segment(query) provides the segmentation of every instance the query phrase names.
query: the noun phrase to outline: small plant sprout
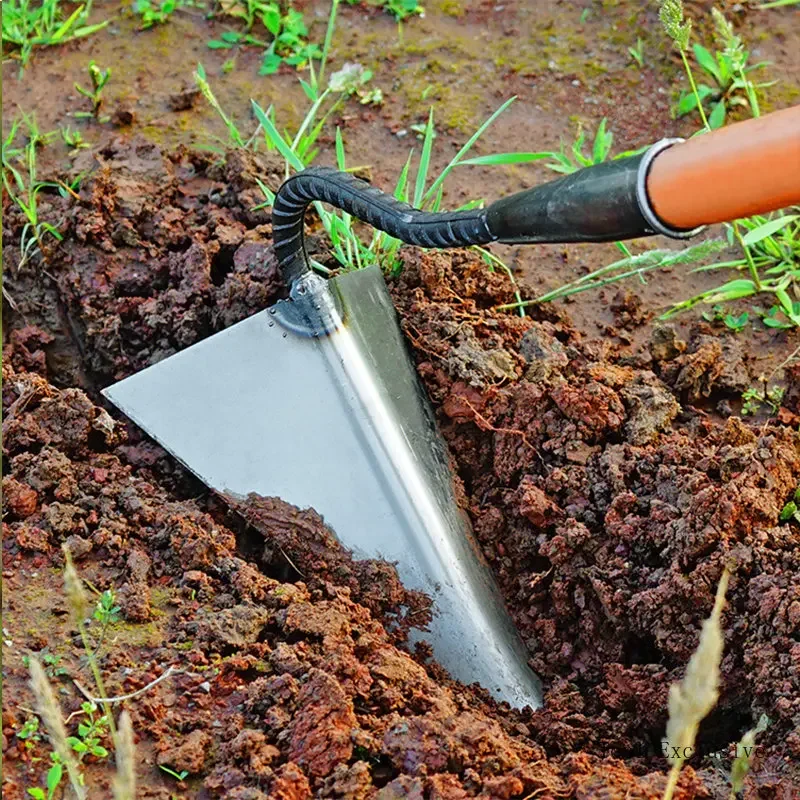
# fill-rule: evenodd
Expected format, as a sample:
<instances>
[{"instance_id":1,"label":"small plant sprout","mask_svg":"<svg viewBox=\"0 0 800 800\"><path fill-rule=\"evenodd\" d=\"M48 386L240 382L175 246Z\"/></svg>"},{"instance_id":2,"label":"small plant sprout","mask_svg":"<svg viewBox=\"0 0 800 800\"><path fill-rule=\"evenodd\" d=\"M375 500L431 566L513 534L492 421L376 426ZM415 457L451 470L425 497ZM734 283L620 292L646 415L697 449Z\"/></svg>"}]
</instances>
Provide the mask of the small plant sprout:
<instances>
[{"instance_id":1,"label":"small plant sprout","mask_svg":"<svg viewBox=\"0 0 800 800\"><path fill-rule=\"evenodd\" d=\"M770 721L766 714L762 714L756 726L746 732L736 746L736 755L731 767L730 781L731 785L730 800L735 800L736 796L743 788L745 778L750 769L755 750L755 744L756 736L766 730Z\"/></svg>"},{"instance_id":2,"label":"small plant sprout","mask_svg":"<svg viewBox=\"0 0 800 800\"><path fill-rule=\"evenodd\" d=\"M109 625L119 621L121 608L116 603L116 597L113 589L105 589L101 594L93 613L93 620L101 626L100 632L97 638L97 643L94 652L97 653L102 645Z\"/></svg>"},{"instance_id":3,"label":"small plant sprout","mask_svg":"<svg viewBox=\"0 0 800 800\"><path fill-rule=\"evenodd\" d=\"M29 716L23 725L16 733L17 738L25 742L26 749L31 749L36 745L34 744L42 739L39 731L39 719L35 716Z\"/></svg>"},{"instance_id":4,"label":"small plant sprout","mask_svg":"<svg viewBox=\"0 0 800 800\"><path fill-rule=\"evenodd\" d=\"M61 781L65 767L75 796L80 800L86 799L86 792L77 762L68 743L66 730L59 705L43 669L36 658L30 658L31 687L36 701L37 709L47 731L50 743L54 752L53 764L47 776L48 800L53 797Z\"/></svg>"},{"instance_id":5,"label":"small plant sprout","mask_svg":"<svg viewBox=\"0 0 800 800\"><path fill-rule=\"evenodd\" d=\"M107 736L109 728L108 719L106 715L97 716L97 704L88 701L81 704L81 710L86 719L78 724L78 736L71 736L67 738L67 743L77 755L80 764L87 754L99 759L107 758L109 754L108 750L100 744L101 740Z\"/></svg>"},{"instance_id":6,"label":"small plant sprout","mask_svg":"<svg viewBox=\"0 0 800 800\"><path fill-rule=\"evenodd\" d=\"M48 143L55 133L41 134L33 118L24 117L12 123L2 147L2 175L3 185L11 201L20 209L26 220L20 236L20 270L37 252L42 254L47 236L59 241L63 238L57 227L40 219L38 208L38 194L46 188L55 188L63 191L62 185L56 183L39 181L37 177L37 159L38 149ZM23 121L27 129L27 140L22 148L14 146Z\"/></svg>"},{"instance_id":7,"label":"small plant sprout","mask_svg":"<svg viewBox=\"0 0 800 800\"><path fill-rule=\"evenodd\" d=\"M420 5L419 0L372 0L371 5L378 6L394 17L399 23L415 15L424 16L424 8ZM362 4L363 0L346 0L351 5L358 5Z\"/></svg>"},{"instance_id":8,"label":"small plant sprout","mask_svg":"<svg viewBox=\"0 0 800 800\"><path fill-rule=\"evenodd\" d=\"M782 524L793 520L796 522L800 522L800 485L795 491L791 500L788 501L783 508L779 516L779 520Z\"/></svg>"},{"instance_id":9,"label":"small plant sprout","mask_svg":"<svg viewBox=\"0 0 800 800\"><path fill-rule=\"evenodd\" d=\"M79 631L88 662L99 696L103 698L107 697L101 673L96 659L96 649L91 648L87 629L86 620L88 608L88 602L82 582L75 569L69 548L65 544L62 551L65 559L64 576L64 583L68 606L73 624ZM104 717L111 732L112 739L116 739L116 730L110 704L103 700Z\"/></svg>"},{"instance_id":10,"label":"small plant sprout","mask_svg":"<svg viewBox=\"0 0 800 800\"><path fill-rule=\"evenodd\" d=\"M607 118L602 118L593 137L590 154L585 151L586 135L582 125L579 125L573 143L569 147L562 141L560 151L551 151L504 153L477 157L461 161L461 165L486 166L519 164L545 160L544 166L559 174L571 174L582 168L605 162L610 156L614 138L613 133L607 128ZM620 158L636 154L642 149L620 153L612 158Z\"/></svg>"},{"instance_id":11,"label":"small plant sprout","mask_svg":"<svg viewBox=\"0 0 800 800\"><path fill-rule=\"evenodd\" d=\"M739 332L746 328L749 321L749 312L743 312L739 315L735 315L731 313L725 313L723 305L715 305L710 312L706 311L701 314L706 321L714 323L720 323L733 332Z\"/></svg>"},{"instance_id":12,"label":"small plant sprout","mask_svg":"<svg viewBox=\"0 0 800 800\"><path fill-rule=\"evenodd\" d=\"M19 58L22 70L28 64L33 48L38 47L54 46L88 36L104 28L109 24L108 20L92 25L87 24L92 7L92 0L78 5L66 17L62 10L63 3L58 0L5 0L2 4L2 40L5 52L12 51Z\"/></svg>"},{"instance_id":13,"label":"small plant sprout","mask_svg":"<svg viewBox=\"0 0 800 800\"><path fill-rule=\"evenodd\" d=\"M99 122L107 122L109 117L100 117L100 110L103 103L102 92L109 80L111 75L110 69L101 69L92 59L87 67L91 84L91 89L85 88L76 83L74 85L76 90L90 101L92 105L92 112L73 112L74 118L93 118Z\"/></svg>"},{"instance_id":14,"label":"small plant sprout","mask_svg":"<svg viewBox=\"0 0 800 800\"><path fill-rule=\"evenodd\" d=\"M210 40L207 45L212 49L230 49L247 45L265 48L259 75L267 75L275 73L283 63L302 69L314 59L320 59L323 53L317 45L308 41L308 30L302 13L290 6L286 7L275 0L247 0L243 2L222 4L223 13L244 22L244 31L226 31L217 39ZM265 30L265 35L258 35L252 31L259 21ZM335 6L339 3L334 3L330 13L335 16Z\"/></svg>"},{"instance_id":15,"label":"small plant sprout","mask_svg":"<svg viewBox=\"0 0 800 800\"><path fill-rule=\"evenodd\" d=\"M132 7L133 13L141 18L141 30L146 30L158 24L162 24L166 23L179 6L178 0L135 0Z\"/></svg>"},{"instance_id":16,"label":"small plant sprout","mask_svg":"<svg viewBox=\"0 0 800 800\"><path fill-rule=\"evenodd\" d=\"M46 791L39 787L32 787L27 789L27 794L35 800L54 800L60 787L63 776L64 767L60 757L56 752L51 752L50 757L51 761L51 765L46 774L45 781Z\"/></svg>"},{"instance_id":17,"label":"small plant sprout","mask_svg":"<svg viewBox=\"0 0 800 800\"><path fill-rule=\"evenodd\" d=\"M159 765L159 768L164 772L174 778L180 782L184 780L189 774L189 772L185 770L178 772L174 770L167 766Z\"/></svg>"},{"instance_id":18,"label":"small plant sprout","mask_svg":"<svg viewBox=\"0 0 800 800\"><path fill-rule=\"evenodd\" d=\"M684 18L683 6L680 0L664 0L659 14L665 30L679 51L690 86L690 91L682 94L676 107L676 114L681 117L695 109L699 112L704 128L708 130L719 128L725 123L727 111L736 106L748 106L753 116L759 116L760 112L757 96L757 89L772 84L768 83L754 84L748 74L765 66L765 62L748 66L749 52L744 48L741 38L735 35L732 26L718 9L712 9L717 40L723 49L713 53L696 42L691 48L697 64L707 78L713 81L713 85L696 82L687 54L689 48L691 32L691 21ZM706 105L710 105L710 112L706 113Z\"/></svg>"},{"instance_id":19,"label":"small plant sprout","mask_svg":"<svg viewBox=\"0 0 800 800\"><path fill-rule=\"evenodd\" d=\"M784 387L776 386L768 387L766 380L762 380L762 385L760 388L754 387L750 387L742 393L742 399L743 403L741 411L742 415L755 415L761 410L762 406L766 406L772 416L778 413L785 391Z\"/></svg>"},{"instance_id":20,"label":"small plant sprout","mask_svg":"<svg viewBox=\"0 0 800 800\"><path fill-rule=\"evenodd\" d=\"M640 69L644 67L644 45L641 37L637 37L637 41L636 46L628 46L628 52L629 54L638 67Z\"/></svg>"},{"instance_id":21,"label":"small plant sprout","mask_svg":"<svg viewBox=\"0 0 800 800\"><path fill-rule=\"evenodd\" d=\"M71 154L77 153L79 150L89 148L91 145L84 140L80 131L71 129L70 126L65 126L60 129L62 140L71 150Z\"/></svg>"},{"instance_id":22,"label":"small plant sprout","mask_svg":"<svg viewBox=\"0 0 800 800\"><path fill-rule=\"evenodd\" d=\"M381 105L383 101L383 93L378 87L366 88L373 76L372 71L364 68L361 64L346 62L341 69L331 74L328 86L332 92L342 94L348 97L356 97L362 105Z\"/></svg>"},{"instance_id":23,"label":"small plant sprout","mask_svg":"<svg viewBox=\"0 0 800 800\"><path fill-rule=\"evenodd\" d=\"M715 705L719 696L720 666L724 642L721 624L721 619L730 573L725 569L720 579L711 616L702 625L699 643L687 666L686 673L682 681L670 687L668 705L669 716L664 744L666 758L672 765L662 800L671 800L684 762L693 752L699 725Z\"/></svg>"}]
</instances>

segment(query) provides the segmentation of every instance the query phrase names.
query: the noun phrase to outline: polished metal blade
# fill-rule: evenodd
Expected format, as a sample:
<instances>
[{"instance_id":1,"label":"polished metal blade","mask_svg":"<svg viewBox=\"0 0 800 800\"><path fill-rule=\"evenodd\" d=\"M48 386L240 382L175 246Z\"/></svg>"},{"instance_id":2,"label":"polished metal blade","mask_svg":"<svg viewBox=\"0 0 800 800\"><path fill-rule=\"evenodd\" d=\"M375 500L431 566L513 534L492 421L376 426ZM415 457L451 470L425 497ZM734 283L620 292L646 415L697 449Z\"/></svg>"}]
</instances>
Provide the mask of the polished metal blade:
<instances>
[{"instance_id":1,"label":"polished metal blade","mask_svg":"<svg viewBox=\"0 0 800 800\"><path fill-rule=\"evenodd\" d=\"M282 326L280 303L106 389L104 395L211 488L243 497L250 493L277 497L302 508L313 507L357 558L381 558L394 563L406 588L424 591L434 599L434 620L415 637L430 642L437 660L455 677L465 683L476 682L515 707L541 705L541 685L526 663L525 650L511 622L465 517L457 507L446 452L407 350L380 270L372 268L334 278L328 284L338 296L341 320L335 331L320 337L298 335Z\"/></svg>"}]
</instances>

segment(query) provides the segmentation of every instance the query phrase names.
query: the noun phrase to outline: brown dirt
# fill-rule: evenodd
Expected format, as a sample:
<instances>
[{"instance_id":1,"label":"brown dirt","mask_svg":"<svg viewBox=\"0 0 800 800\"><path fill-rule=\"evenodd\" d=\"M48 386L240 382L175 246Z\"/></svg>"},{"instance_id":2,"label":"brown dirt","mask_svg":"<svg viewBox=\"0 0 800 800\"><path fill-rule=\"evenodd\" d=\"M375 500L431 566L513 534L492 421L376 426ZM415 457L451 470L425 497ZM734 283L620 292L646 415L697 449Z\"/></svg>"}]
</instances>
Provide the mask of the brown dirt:
<instances>
[{"instance_id":1,"label":"brown dirt","mask_svg":"<svg viewBox=\"0 0 800 800\"><path fill-rule=\"evenodd\" d=\"M793 372L780 418L741 419L730 410L745 387L794 348L796 336L726 335L690 315L675 326L647 325L668 291L677 298L699 286L676 276L638 294L624 289L572 305L576 326L562 305L545 307L523 319L491 308L513 298L510 283L469 254L404 250L405 271L390 288L463 484L466 509L547 693L538 713L498 709L483 692L456 684L434 663L403 649L408 625L425 617L426 599L403 588L390 564L352 560L314 512L256 496L243 503L211 496L141 432L99 405L98 389L244 318L279 296L268 211L251 211L261 199L254 177L276 186L280 164L264 156L200 153L169 114L215 129L181 92L179 65L203 48L208 24L191 17L146 36L161 37L164 65L159 88L143 63L130 72L138 120L131 131L103 131L92 149L69 160L43 155L43 177L84 175L77 199L41 194L41 216L58 224L65 240L22 270L17 266L22 217L3 199L4 268L17 309L4 315L3 429L4 797L23 798L27 786L41 785L50 747L16 736L32 708L23 656L45 651L59 660L49 667L66 715L76 710L91 679L63 594L61 544L68 543L82 576L98 589L116 588L123 618L107 631L98 653L109 695L134 692L174 666L177 673L132 701L141 797L246 799L311 797L658 798L667 773L660 752L669 683L682 677L724 566L734 569L723 623L726 638L721 701L699 730L698 754L684 771L676 798L728 797L729 747L765 712L770 718L744 789L746 798L795 798L800 781L800 539L796 523L778 524L779 513L800 482L797 383ZM465 78L453 65L475 55L461 39L517 37L537 17L536 34L519 46L525 65L511 68L487 57L487 89L467 114L470 125L512 91L522 100L485 147L504 151L512 128L538 138L568 129L564 111L579 93L601 98L598 119L612 107L609 75L577 76L577 60L542 70L530 61L542 27L554 55L578 48L558 26L575 8L511 6L500 16L484 3L471 3L456 18L434 8L424 20L408 24L387 68L407 70L396 88L398 103L379 113L351 110L342 117L353 149L378 162L375 181L386 186L408 148L393 135L417 113L410 79L438 53L443 106ZM664 82L654 53L652 66L622 89L632 102L614 117L623 147L656 137L667 100L654 94L637 104L637 92ZM529 284L561 282L609 259L610 249L543 248L513 261ZM12 103L41 105L45 127L63 118L65 99L50 91L45 103L41 80L59 59L43 52L13 92ZM585 38L607 42L596 56L608 69L623 69L609 36L631 14L645 30L650 14L610 5L586 24ZM397 32L376 16L373 42L363 43L358 9L344 9L345 47L365 59ZM784 22L779 36L761 45L791 74L796 27ZM91 797L107 797L114 765L95 760L86 767ZM124 36L96 38L101 58L140 52ZM93 46L88 40L75 48L63 74L71 81ZM492 191L516 188L531 177L510 172ZM450 185L453 204L472 191L471 177ZM190 774L179 784L156 767L160 764ZM326 244L312 235L311 248L325 262ZM255 93L241 82L231 102ZM184 50L166 46L189 31ZM742 21L758 31L759 14Z\"/></svg>"}]
</instances>

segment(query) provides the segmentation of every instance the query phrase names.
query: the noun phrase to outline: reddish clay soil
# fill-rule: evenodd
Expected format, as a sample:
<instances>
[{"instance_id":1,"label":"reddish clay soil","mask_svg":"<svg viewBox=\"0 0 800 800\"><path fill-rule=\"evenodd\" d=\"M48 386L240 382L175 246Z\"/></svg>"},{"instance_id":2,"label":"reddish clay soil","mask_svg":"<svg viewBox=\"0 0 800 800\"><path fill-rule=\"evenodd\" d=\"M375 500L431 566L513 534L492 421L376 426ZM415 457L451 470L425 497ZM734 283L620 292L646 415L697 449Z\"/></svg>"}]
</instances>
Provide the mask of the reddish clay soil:
<instances>
[{"instance_id":1,"label":"reddish clay soil","mask_svg":"<svg viewBox=\"0 0 800 800\"><path fill-rule=\"evenodd\" d=\"M269 244L269 213L252 213L254 176L275 170L269 163L231 152L222 164L185 149L166 154L150 143L116 139L91 156L93 171L74 203L53 196L48 213L63 215L65 240L49 257L46 271L27 270L20 308L10 318L4 370L4 624L12 642L5 654L4 796L19 797L38 780L48 748L42 741L30 749L16 736L31 707L22 655L44 649L59 657L61 700L67 714L82 701L74 682L91 685L61 589L61 544L69 544L82 575L98 589L117 587L123 616L102 644L100 664L111 694L131 693L173 666L177 674L128 704L139 740L143 797L168 797L177 790L155 764L190 773L181 796L238 798L327 796L658 797L666 770L659 754L669 684L682 676L724 565L734 569L724 621L726 640L721 701L700 729L698 756L681 780L679 797L724 797L728 749L763 712L770 716L745 793L749 797L790 797L800 778L800 595L800 552L795 524L778 525L778 515L800 481L800 442L791 424L712 417L698 407L740 394L751 378L740 342L701 325L686 343L669 328L654 328L648 348L631 357L585 340L552 307L524 319L491 308L512 298L510 283L470 254L405 251L403 272L391 291L458 468L465 506L547 692L540 712L510 712L401 651L405 622L425 612L425 599L405 592L389 564L351 561L316 514L264 498L233 506L208 495L156 446L92 401L97 389L269 305L279 291ZM10 207L5 216L7 241L18 235L21 220ZM89 773L94 792L107 785L109 773L97 764ZM781 414L793 425L795 407Z\"/></svg>"},{"instance_id":2,"label":"reddish clay soil","mask_svg":"<svg viewBox=\"0 0 800 800\"><path fill-rule=\"evenodd\" d=\"M163 82L151 66L132 70L113 104L131 104L141 120L93 129L93 147L71 157L43 150L40 179L83 176L75 198L42 191L39 212L65 237L20 269L18 247L25 220L3 195L4 270L15 307L3 306L3 797L18 800L43 783L51 749L45 737L24 740L18 734L34 712L24 657L49 654L48 671L67 719L93 682L64 594L62 545L68 544L80 575L95 589L115 588L122 615L100 638L98 624L90 625L108 695L134 693L172 668L170 677L124 704L134 720L140 798L249 800L309 798L660 798L668 769L661 753L669 685L683 676L724 567L733 570L723 622L725 640L720 701L700 727L697 754L683 771L675 798L728 798L732 747L763 713L768 716L742 796L776 800L800 797L800 527L778 517L800 483L800 369L787 369L784 405L775 417L735 415L741 393L797 346L796 334L729 334L689 313L673 326L651 323L659 306L705 286L674 274L643 289L617 288L574 305L544 305L523 318L493 308L513 300L513 286L470 253L403 250L404 270L389 288L456 466L459 495L546 691L542 710L500 708L482 690L453 682L425 652L406 649L407 630L427 615L428 599L404 589L389 563L353 560L313 510L298 510L273 497L234 502L211 494L160 448L100 400L100 389L268 306L282 293L271 248L271 221L255 178L277 187L283 171L279 161L242 152L202 153L179 123L207 112L174 104L210 25L193 17L174 25L185 47L169 49L170 25L146 35L162 38ZM514 91L524 102L500 125L487 150L504 150L513 131L555 146L575 98L598 97L625 147L663 134L668 99L654 92L663 77L655 51L644 73L618 83L621 57L601 35L632 19L630 31L653 30L650 12L610 3L584 26L607 70L590 80L565 63L511 67L486 57L487 83L468 115L472 125ZM559 26L581 12L570 4L510 4L503 14L475 1L458 18L436 8L387 55L384 76L399 68L409 70L392 85L399 100L379 113L350 106L339 122L387 186L409 149L394 134L415 119L417 92L402 88L437 53L443 104L465 79L453 62L474 57L464 41L445 47L442 37L513 39L536 23L548 58L582 50ZM552 286L613 258L613 249L601 246L510 252L524 287ZM59 51L36 54L30 72L12 91L15 106L41 108L48 129L62 119L67 95L44 89L59 65ZM133 55L129 39L109 33L71 48L57 80L77 80L95 40L103 56ZM775 17L776 36L759 44L791 76L796 74L799 31L786 14ZM378 45L357 38L360 8L344 12L347 48L364 58L396 29L375 16ZM84 761L89 797L110 797L113 757ZM325 240L312 226L308 244L318 261L333 264ZM738 23L749 34L763 33L765 16L742 11ZM455 180L448 197L453 206L471 193L475 177ZM450 128L438 157L444 164L465 137ZM491 188L497 195L531 178L513 171ZM157 767L188 773L180 783ZM232 102L255 94L242 83ZM245 52L236 72L253 66Z\"/></svg>"}]
</instances>

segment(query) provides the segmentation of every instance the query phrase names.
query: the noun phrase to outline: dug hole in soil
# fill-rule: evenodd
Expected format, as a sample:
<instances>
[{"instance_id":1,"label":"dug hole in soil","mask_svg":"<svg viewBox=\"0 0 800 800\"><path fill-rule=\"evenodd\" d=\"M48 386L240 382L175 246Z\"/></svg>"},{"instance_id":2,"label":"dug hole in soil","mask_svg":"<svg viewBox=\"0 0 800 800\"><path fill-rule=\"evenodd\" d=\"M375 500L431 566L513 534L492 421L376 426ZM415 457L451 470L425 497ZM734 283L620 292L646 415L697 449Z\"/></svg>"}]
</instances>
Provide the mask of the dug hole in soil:
<instances>
[{"instance_id":1,"label":"dug hole in soil","mask_svg":"<svg viewBox=\"0 0 800 800\"><path fill-rule=\"evenodd\" d=\"M797 527L777 521L800 481L795 389L790 386L780 418L753 423L703 410L748 385L740 342L701 325L687 342L669 328L655 328L648 347L632 357L584 340L553 307L523 318L491 309L514 298L511 284L470 253L402 250L404 269L390 290L456 465L460 497L547 693L542 710L517 712L495 705L483 690L458 685L422 653L403 650L404 635L427 612L426 598L404 591L391 564L351 560L316 513L263 497L240 504L210 495L157 446L99 401L98 390L268 306L281 291L272 253L269 210L251 211L261 199L255 176L280 175L280 167L234 151L221 164L205 154L120 137L79 158L80 200L41 195L41 214L63 220L64 240L38 263L15 269L23 218L10 204L3 211L6 269L13 275L16 310L7 310L3 372L4 656L3 797L14 800L43 781L50 749L46 741L17 737L33 706L24 655L44 652L65 716L77 710L92 682L64 594L62 544L70 546L80 575L99 591L115 587L122 617L107 630L98 657L109 696L135 692L173 667L170 677L126 703L136 733L139 797L250 800L311 797L656 798L663 794L668 766L661 755L669 685L682 677L725 566L734 568L722 621L725 637L720 701L700 727L697 755L682 772L676 798L728 797L731 747L764 713L769 717L743 790L746 798L796 798L800 777L800 556ZM114 758L85 760L90 797L109 797ZM188 776L180 783L157 769L159 764ZM326 260L323 239L310 236L320 261Z\"/></svg>"}]
</instances>

